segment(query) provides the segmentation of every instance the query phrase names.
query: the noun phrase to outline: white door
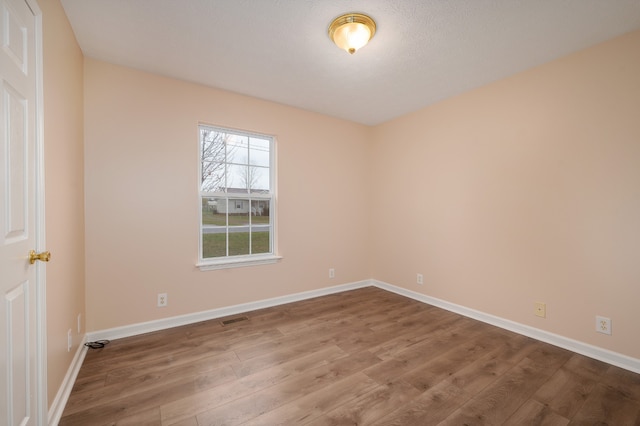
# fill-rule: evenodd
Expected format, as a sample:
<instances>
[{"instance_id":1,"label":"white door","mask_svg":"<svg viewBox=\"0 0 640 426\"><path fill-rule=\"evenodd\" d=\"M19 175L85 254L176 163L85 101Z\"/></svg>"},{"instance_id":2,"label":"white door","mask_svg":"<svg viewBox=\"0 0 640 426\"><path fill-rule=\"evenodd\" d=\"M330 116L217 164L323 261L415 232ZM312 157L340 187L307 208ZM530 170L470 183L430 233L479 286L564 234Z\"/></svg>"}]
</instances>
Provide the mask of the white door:
<instances>
[{"instance_id":1,"label":"white door","mask_svg":"<svg viewBox=\"0 0 640 426\"><path fill-rule=\"evenodd\" d=\"M35 37L41 37L36 16L25 0L0 0L0 364L0 425L44 425L44 374L44 325L42 319L44 315L44 269L43 262L30 263L29 254L31 250L42 248L41 202L40 167L41 148L38 103L40 70L36 50L41 44Z\"/></svg>"}]
</instances>

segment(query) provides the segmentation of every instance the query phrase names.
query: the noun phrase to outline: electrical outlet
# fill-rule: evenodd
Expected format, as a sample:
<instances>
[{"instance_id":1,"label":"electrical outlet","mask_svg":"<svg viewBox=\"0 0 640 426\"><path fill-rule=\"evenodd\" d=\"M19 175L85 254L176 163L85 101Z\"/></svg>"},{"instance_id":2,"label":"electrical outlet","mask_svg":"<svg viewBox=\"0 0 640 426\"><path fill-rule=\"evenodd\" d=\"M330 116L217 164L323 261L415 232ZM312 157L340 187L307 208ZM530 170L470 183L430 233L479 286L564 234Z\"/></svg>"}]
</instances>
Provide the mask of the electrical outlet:
<instances>
[{"instance_id":1,"label":"electrical outlet","mask_svg":"<svg viewBox=\"0 0 640 426\"><path fill-rule=\"evenodd\" d=\"M67 348L68 352L70 352L72 347L73 342L72 335L72 329L68 329L67 338Z\"/></svg>"},{"instance_id":2,"label":"electrical outlet","mask_svg":"<svg viewBox=\"0 0 640 426\"><path fill-rule=\"evenodd\" d=\"M80 312L77 317L77 333L80 334L82 329L82 325L81 318L82 320L82 315Z\"/></svg>"},{"instance_id":3,"label":"electrical outlet","mask_svg":"<svg viewBox=\"0 0 640 426\"><path fill-rule=\"evenodd\" d=\"M157 306L160 307L166 307L168 303L168 298L167 293L159 293L157 296Z\"/></svg>"},{"instance_id":4,"label":"electrical outlet","mask_svg":"<svg viewBox=\"0 0 640 426\"><path fill-rule=\"evenodd\" d=\"M418 285L423 285L424 283L424 281L423 274L418 273L417 275L417 279L416 281Z\"/></svg>"},{"instance_id":5,"label":"electrical outlet","mask_svg":"<svg viewBox=\"0 0 640 426\"><path fill-rule=\"evenodd\" d=\"M612 333L611 323L611 319L606 317L598 316L596 316L596 331L604 334L611 335Z\"/></svg>"},{"instance_id":6,"label":"electrical outlet","mask_svg":"<svg viewBox=\"0 0 640 426\"><path fill-rule=\"evenodd\" d=\"M335 278L335 270L334 268L330 268L329 271L329 278L331 279Z\"/></svg>"},{"instance_id":7,"label":"electrical outlet","mask_svg":"<svg viewBox=\"0 0 640 426\"><path fill-rule=\"evenodd\" d=\"M544 318L546 318L546 303L536 302L534 304L534 314L539 317Z\"/></svg>"}]
</instances>

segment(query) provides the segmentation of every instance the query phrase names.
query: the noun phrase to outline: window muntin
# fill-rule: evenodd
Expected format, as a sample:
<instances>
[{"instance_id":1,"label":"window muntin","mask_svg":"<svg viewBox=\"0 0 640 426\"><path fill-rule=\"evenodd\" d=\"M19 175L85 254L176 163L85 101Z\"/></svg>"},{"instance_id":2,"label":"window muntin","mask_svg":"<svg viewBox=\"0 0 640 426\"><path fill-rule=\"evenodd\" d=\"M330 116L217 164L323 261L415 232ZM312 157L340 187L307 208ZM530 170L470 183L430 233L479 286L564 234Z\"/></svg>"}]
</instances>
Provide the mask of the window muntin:
<instances>
[{"instance_id":1,"label":"window muntin","mask_svg":"<svg viewBox=\"0 0 640 426\"><path fill-rule=\"evenodd\" d=\"M247 133L204 125L199 125L201 218L200 223L200 265L235 262L274 255L274 197L273 184L274 168L273 137Z\"/></svg>"}]
</instances>

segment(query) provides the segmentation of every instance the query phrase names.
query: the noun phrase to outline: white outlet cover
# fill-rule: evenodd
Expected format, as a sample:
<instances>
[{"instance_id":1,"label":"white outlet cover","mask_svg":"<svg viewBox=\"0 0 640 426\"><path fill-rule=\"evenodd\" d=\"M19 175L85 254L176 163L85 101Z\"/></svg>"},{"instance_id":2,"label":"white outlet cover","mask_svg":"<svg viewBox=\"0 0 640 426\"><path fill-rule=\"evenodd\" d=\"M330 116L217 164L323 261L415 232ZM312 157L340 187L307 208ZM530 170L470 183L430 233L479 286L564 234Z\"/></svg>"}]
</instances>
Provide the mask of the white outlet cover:
<instances>
[{"instance_id":1,"label":"white outlet cover","mask_svg":"<svg viewBox=\"0 0 640 426\"><path fill-rule=\"evenodd\" d=\"M612 333L611 323L611 319L606 317L600 316L596 316L596 331L604 334L611 335Z\"/></svg>"},{"instance_id":2,"label":"white outlet cover","mask_svg":"<svg viewBox=\"0 0 640 426\"><path fill-rule=\"evenodd\" d=\"M167 293L159 293L157 297L157 306L160 307L164 307L168 305L168 297Z\"/></svg>"}]
</instances>

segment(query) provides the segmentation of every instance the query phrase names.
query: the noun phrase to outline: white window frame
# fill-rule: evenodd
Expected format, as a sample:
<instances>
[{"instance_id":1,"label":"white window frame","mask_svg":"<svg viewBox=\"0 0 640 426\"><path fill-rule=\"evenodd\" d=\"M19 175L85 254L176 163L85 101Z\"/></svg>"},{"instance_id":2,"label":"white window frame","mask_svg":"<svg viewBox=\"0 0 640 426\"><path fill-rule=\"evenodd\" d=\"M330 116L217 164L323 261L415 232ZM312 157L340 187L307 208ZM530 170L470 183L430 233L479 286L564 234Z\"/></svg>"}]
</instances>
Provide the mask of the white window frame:
<instances>
[{"instance_id":1,"label":"white window frame","mask_svg":"<svg viewBox=\"0 0 640 426\"><path fill-rule=\"evenodd\" d=\"M276 195L276 141L274 136L232 129L204 123L199 123L197 128L198 157L198 224L199 247L197 267L202 271L260 265L271 264L279 261L283 258L277 254L276 214L277 210ZM202 178L202 160L200 156L201 148L200 131L203 127L215 131L251 138L269 140L270 151L269 166L269 192L265 194L246 193L212 192L203 191L201 186ZM269 217L270 253L239 255L229 255L211 258L203 258L203 238L202 201L203 197L214 197L224 199L229 203L235 203L239 200L249 200L249 217L251 222L251 205L253 200L265 200L269 202Z\"/></svg>"}]
</instances>

